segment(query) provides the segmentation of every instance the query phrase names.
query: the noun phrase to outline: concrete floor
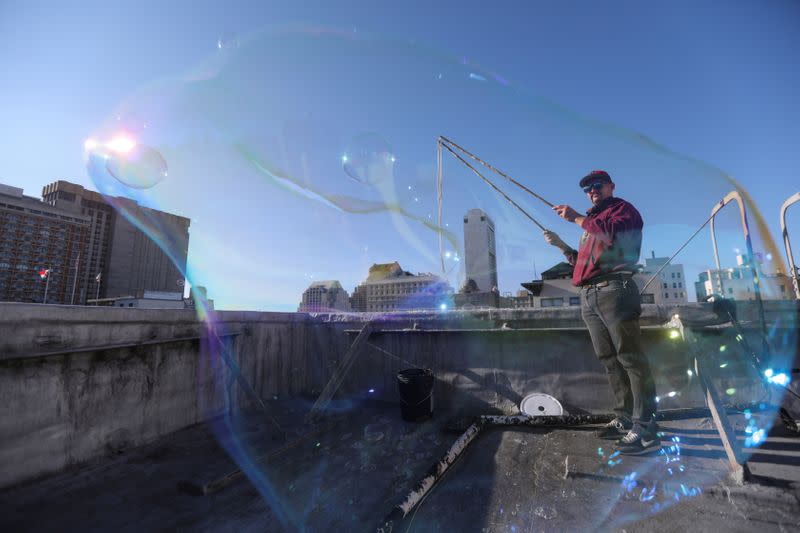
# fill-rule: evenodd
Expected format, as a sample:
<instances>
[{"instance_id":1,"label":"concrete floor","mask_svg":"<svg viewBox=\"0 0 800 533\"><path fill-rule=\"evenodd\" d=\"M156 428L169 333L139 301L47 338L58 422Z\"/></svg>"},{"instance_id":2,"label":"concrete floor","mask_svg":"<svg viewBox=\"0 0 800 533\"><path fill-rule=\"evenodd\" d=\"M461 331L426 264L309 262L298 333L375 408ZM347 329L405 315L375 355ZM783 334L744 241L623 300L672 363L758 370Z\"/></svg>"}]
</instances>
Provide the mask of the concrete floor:
<instances>
[{"instance_id":1,"label":"concrete floor","mask_svg":"<svg viewBox=\"0 0 800 533\"><path fill-rule=\"evenodd\" d=\"M415 424L401 421L398 407L377 404L339 405L333 416L313 426L302 422L309 403L272 401L270 405L288 440L274 440L275 428L255 412L237 421L233 433L218 423L193 427L137 449L109 449L107 456L59 474L0 492L0 531L112 531L172 530L213 531L372 531L459 435L444 431L449 417L441 412L431 421ZM502 532L611 530L616 531L800 531L800 441L777 428L749 460L756 482L740 488L727 485L724 455L710 420L701 418L662 422L665 446L678 445L666 453L640 457L612 456L611 442L596 440L589 428L562 430L492 429L479 436L403 525L402 531L451 531ZM225 448L255 460L252 483L243 477L211 495L195 495L191 490L237 470ZM743 430L744 419L734 416L734 422Z\"/></svg>"}]
</instances>

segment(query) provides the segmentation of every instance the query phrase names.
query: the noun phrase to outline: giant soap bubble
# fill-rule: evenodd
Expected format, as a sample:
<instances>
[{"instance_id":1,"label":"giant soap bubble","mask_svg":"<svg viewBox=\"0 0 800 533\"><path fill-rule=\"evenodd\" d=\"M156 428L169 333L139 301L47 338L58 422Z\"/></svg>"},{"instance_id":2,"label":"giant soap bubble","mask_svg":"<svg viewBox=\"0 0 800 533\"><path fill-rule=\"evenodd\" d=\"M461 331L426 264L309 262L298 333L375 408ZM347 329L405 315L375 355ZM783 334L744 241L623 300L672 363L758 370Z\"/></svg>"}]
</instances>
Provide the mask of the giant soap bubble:
<instances>
[{"instance_id":1,"label":"giant soap bubble","mask_svg":"<svg viewBox=\"0 0 800 533\"><path fill-rule=\"evenodd\" d=\"M525 90L469 62L405 41L316 28L267 30L237 38L234 46L210 43L208 60L179 74L137 88L92 133L86 149L89 173L99 191L172 257L180 257L169 228L114 199L127 196L144 205L192 219L187 275L192 284L205 286L219 309L294 311L310 280L338 280L349 292L366 277L371 264L397 262L407 271L436 273L456 289L465 282L463 220L469 209L480 208L494 221L500 292L516 292L520 283L562 260L560 253L545 244L540 231L512 205L447 152L442 155L442 189L437 188L437 139L444 134L552 202L586 210L589 202L577 183L590 169L605 168L616 182L616 195L635 203L645 220L643 255L670 256L708 217L712 207L732 189L740 189L747 203L753 247L770 257L764 267L787 272L759 211L739 183L695 154L682 155L640 133L571 111L529 88ZM689 280L656 280L653 290L685 293L693 300L697 273L714 266L709 240L704 231L679 256ZM482 167L478 167L533 217L577 246L580 229L554 216L550 208ZM731 205L717 216L717 240L723 267L735 265L737 251L746 250L737 210ZM280 511L285 494L270 481L270 474L255 467L245 448L237 447L235 430L228 428L227 449L250 471L263 496ZM780 315L781 325L772 332L776 350L771 365L785 369L794 353L794 316ZM303 522L302 512L285 510L283 521L297 526ZM758 400L762 390L740 391L742 401ZM213 330L213 314L202 314ZM761 290L774 291L765 277ZM115 142L122 134L131 144Z\"/></svg>"}]
</instances>

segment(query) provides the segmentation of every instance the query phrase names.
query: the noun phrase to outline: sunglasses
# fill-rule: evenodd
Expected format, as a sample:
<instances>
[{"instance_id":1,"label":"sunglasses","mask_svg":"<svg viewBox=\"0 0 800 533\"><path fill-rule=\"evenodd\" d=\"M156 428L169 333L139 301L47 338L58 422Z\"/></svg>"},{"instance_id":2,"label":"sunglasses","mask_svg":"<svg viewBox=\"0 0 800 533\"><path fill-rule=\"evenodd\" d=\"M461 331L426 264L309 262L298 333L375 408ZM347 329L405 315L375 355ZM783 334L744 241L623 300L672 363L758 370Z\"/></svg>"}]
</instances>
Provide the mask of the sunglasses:
<instances>
[{"instance_id":1,"label":"sunglasses","mask_svg":"<svg viewBox=\"0 0 800 533\"><path fill-rule=\"evenodd\" d=\"M603 182L595 182L591 184L590 184L585 187L583 187L583 192L588 193L592 191L599 191L606 184Z\"/></svg>"}]
</instances>

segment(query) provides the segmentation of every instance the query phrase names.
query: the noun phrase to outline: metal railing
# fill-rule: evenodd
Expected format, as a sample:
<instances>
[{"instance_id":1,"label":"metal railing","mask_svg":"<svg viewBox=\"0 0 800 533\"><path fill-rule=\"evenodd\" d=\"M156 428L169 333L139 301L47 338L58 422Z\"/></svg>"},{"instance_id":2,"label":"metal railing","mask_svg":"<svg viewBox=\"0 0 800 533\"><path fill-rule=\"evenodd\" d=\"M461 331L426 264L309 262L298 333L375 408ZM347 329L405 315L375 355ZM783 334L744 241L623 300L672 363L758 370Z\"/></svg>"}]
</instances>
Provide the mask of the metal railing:
<instances>
[{"instance_id":1,"label":"metal railing","mask_svg":"<svg viewBox=\"0 0 800 533\"><path fill-rule=\"evenodd\" d=\"M710 228L712 244L717 271L718 285L720 295L724 297L720 262L718 248L715 231L715 218L719 211L732 201L736 201L739 207L740 218L742 226L748 258L747 262L753 277L754 293L755 299L757 303L758 314L762 332L762 338L766 341L767 336L765 316L763 302L761 295L759 274L755 265L755 256L753 252L752 243L747 218L746 207L743 199L738 190L733 190L715 205L711 212Z\"/></svg>"},{"instance_id":2,"label":"metal railing","mask_svg":"<svg viewBox=\"0 0 800 533\"><path fill-rule=\"evenodd\" d=\"M789 207L795 203L800 202L800 192L797 192L785 200L781 207L780 216L781 229L784 243L785 250L789 267L789 273L793 286L796 298L800 300L800 274L795 264L787 227L786 226L786 212Z\"/></svg>"}]
</instances>

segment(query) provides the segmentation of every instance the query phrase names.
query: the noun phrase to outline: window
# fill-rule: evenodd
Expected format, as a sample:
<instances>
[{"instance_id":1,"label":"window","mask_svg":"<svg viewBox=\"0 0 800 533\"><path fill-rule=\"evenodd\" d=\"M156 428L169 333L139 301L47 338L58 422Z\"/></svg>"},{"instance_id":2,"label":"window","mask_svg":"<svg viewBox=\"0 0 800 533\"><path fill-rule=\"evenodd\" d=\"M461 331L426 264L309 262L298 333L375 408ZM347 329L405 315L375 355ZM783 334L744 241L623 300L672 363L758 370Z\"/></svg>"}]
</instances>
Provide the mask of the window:
<instances>
[{"instance_id":1,"label":"window","mask_svg":"<svg viewBox=\"0 0 800 533\"><path fill-rule=\"evenodd\" d=\"M678 282L678 288L682 288L682 282Z\"/></svg>"},{"instance_id":2,"label":"window","mask_svg":"<svg viewBox=\"0 0 800 533\"><path fill-rule=\"evenodd\" d=\"M681 274L679 271L677 274L677 278L679 279L681 278Z\"/></svg>"},{"instance_id":3,"label":"window","mask_svg":"<svg viewBox=\"0 0 800 533\"><path fill-rule=\"evenodd\" d=\"M675 272L673 272L672 271L671 276L673 279L677 276L675 276Z\"/></svg>"},{"instance_id":4,"label":"window","mask_svg":"<svg viewBox=\"0 0 800 533\"><path fill-rule=\"evenodd\" d=\"M663 284L663 288L668 288L668 284L666 282L664 283Z\"/></svg>"},{"instance_id":5,"label":"window","mask_svg":"<svg viewBox=\"0 0 800 533\"><path fill-rule=\"evenodd\" d=\"M677 285L674 281L672 284L672 288L677 288Z\"/></svg>"},{"instance_id":6,"label":"window","mask_svg":"<svg viewBox=\"0 0 800 533\"><path fill-rule=\"evenodd\" d=\"M732 288L728 288L728 292L729 294L733 294L733 290Z\"/></svg>"},{"instance_id":7,"label":"window","mask_svg":"<svg viewBox=\"0 0 800 533\"><path fill-rule=\"evenodd\" d=\"M541 307L560 307L564 305L564 298L543 298L539 301L541 302Z\"/></svg>"},{"instance_id":8,"label":"window","mask_svg":"<svg viewBox=\"0 0 800 533\"><path fill-rule=\"evenodd\" d=\"M685 297L685 293L683 292L680 293L681 298L684 298Z\"/></svg>"},{"instance_id":9,"label":"window","mask_svg":"<svg viewBox=\"0 0 800 533\"><path fill-rule=\"evenodd\" d=\"M664 293L664 298L667 299L668 299L669 296L668 293Z\"/></svg>"},{"instance_id":10,"label":"window","mask_svg":"<svg viewBox=\"0 0 800 533\"><path fill-rule=\"evenodd\" d=\"M646 293L641 295L641 303L646 304L651 304L655 303L655 301L654 294L650 293Z\"/></svg>"},{"instance_id":11,"label":"window","mask_svg":"<svg viewBox=\"0 0 800 533\"><path fill-rule=\"evenodd\" d=\"M780 285L780 292L785 293L786 291L786 287L784 285Z\"/></svg>"},{"instance_id":12,"label":"window","mask_svg":"<svg viewBox=\"0 0 800 533\"><path fill-rule=\"evenodd\" d=\"M580 297L570 297L569 301L569 305L571 306L575 306L580 305Z\"/></svg>"},{"instance_id":13,"label":"window","mask_svg":"<svg viewBox=\"0 0 800 533\"><path fill-rule=\"evenodd\" d=\"M678 298L678 293L672 293L674 294L674 298L678 299L676 298Z\"/></svg>"}]
</instances>

